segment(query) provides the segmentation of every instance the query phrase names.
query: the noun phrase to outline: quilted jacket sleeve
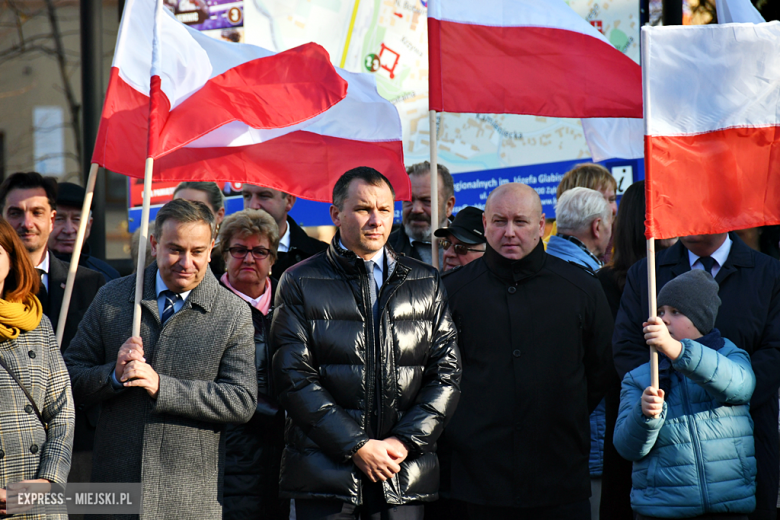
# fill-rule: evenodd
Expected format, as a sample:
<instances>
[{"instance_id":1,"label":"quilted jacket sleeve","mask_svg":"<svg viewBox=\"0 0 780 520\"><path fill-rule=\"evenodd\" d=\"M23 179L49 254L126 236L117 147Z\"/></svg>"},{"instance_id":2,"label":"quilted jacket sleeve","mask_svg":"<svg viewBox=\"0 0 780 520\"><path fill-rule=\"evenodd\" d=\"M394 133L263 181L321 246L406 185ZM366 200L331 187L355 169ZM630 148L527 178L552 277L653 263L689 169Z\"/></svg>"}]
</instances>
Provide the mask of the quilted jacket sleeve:
<instances>
[{"instance_id":1,"label":"quilted jacket sleeve","mask_svg":"<svg viewBox=\"0 0 780 520\"><path fill-rule=\"evenodd\" d=\"M304 312L303 296L298 282L286 272L280 281L276 299L276 308L271 328L271 344L274 351L273 360L274 379L279 400L289 416L320 449L330 457L339 462L349 460L369 439L364 430L336 401L320 381L318 367L310 347L311 336Z\"/></svg>"},{"instance_id":2,"label":"quilted jacket sleeve","mask_svg":"<svg viewBox=\"0 0 780 520\"><path fill-rule=\"evenodd\" d=\"M641 397L644 389L634 378L630 372L624 378L622 384L619 413L614 433L613 442L615 447L622 457L628 460L637 461L646 456L653 447L666 418L667 410L667 402L663 403L663 410L659 418L649 418L642 413L641 406Z\"/></svg>"},{"instance_id":3,"label":"quilted jacket sleeve","mask_svg":"<svg viewBox=\"0 0 780 520\"><path fill-rule=\"evenodd\" d=\"M432 310L434 327L433 339L424 376L425 381L417 396L414 404L392 430L392 434L400 439L412 453L432 452L435 444L446 424L454 413L460 397L461 363L460 352L457 345L457 332L450 314L446 293L438 273L436 273L436 294Z\"/></svg>"},{"instance_id":4,"label":"quilted jacket sleeve","mask_svg":"<svg viewBox=\"0 0 780 520\"><path fill-rule=\"evenodd\" d=\"M683 346L681 354L673 364L674 368L702 387L713 399L719 402L732 405L739 405L748 403L755 389L756 379L752 369L750 357L745 351L728 344L719 351L708 348L693 340L685 339L681 341Z\"/></svg>"}]
</instances>

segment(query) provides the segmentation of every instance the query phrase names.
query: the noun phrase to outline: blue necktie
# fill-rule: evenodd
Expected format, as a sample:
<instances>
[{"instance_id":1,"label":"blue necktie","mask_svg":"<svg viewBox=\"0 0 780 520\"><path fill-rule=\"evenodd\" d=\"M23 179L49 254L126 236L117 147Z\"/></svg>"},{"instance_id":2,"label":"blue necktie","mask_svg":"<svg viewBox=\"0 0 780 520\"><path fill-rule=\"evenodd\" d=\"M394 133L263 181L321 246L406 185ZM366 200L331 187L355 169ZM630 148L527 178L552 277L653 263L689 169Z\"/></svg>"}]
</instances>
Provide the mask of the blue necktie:
<instances>
[{"instance_id":1,"label":"blue necktie","mask_svg":"<svg viewBox=\"0 0 780 520\"><path fill-rule=\"evenodd\" d=\"M165 302L161 319L161 321L163 324L167 322L174 313L174 307L175 303L180 299L180 295L169 290L166 290L161 293L165 298Z\"/></svg>"},{"instance_id":2,"label":"blue necktie","mask_svg":"<svg viewBox=\"0 0 780 520\"><path fill-rule=\"evenodd\" d=\"M711 275L712 275L712 269L716 261L711 257L707 256L703 257L700 257L699 260L704 268L705 271Z\"/></svg>"}]
</instances>

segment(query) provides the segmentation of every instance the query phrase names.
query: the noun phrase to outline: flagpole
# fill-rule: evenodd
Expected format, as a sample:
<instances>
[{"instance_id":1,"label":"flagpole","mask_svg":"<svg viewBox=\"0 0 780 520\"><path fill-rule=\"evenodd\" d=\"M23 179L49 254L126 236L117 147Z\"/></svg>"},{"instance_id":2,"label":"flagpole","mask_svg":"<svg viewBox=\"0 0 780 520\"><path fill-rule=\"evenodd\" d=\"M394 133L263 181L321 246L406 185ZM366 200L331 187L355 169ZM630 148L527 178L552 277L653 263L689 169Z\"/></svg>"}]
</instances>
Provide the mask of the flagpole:
<instances>
[{"instance_id":1,"label":"flagpole","mask_svg":"<svg viewBox=\"0 0 780 520\"><path fill-rule=\"evenodd\" d=\"M649 92L649 72L648 68L649 58L649 35L645 26L641 30L641 53L642 75L643 105L643 117L645 140L647 142L648 129L651 110ZM655 264L655 240L652 236L647 239L647 278L649 318L657 318L656 273ZM650 346L651 387L658 389L659 385L658 354L657 350ZM646 193L649 189L651 173L648 160L647 147L645 145L646 185ZM650 203L650 197L646 196L647 203L646 216L646 226L652 222L653 209Z\"/></svg>"},{"instance_id":2,"label":"flagpole","mask_svg":"<svg viewBox=\"0 0 780 520\"><path fill-rule=\"evenodd\" d=\"M654 237L647 239L647 268L648 290L648 302L650 319L657 317L656 275L655 262L655 248ZM655 347L650 346L651 387L658 389L659 387L658 353Z\"/></svg>"},{"instance_id":3,"label":"flagpole","mask_svg":"<svg viewBox=\"0 0 780 520\"><path fill-rule=\"evenodd\" d=\"M58 346L62 346L65 326L77 270L89 220L89 214L93 197L99 165L96 163L92 163L89 172L85 197L83 202L80 222L69 267L56 333L56 338Z\"/></svg>"},{"instance_id":4,"label":"flagpole","mask_svg":"<svg viewBox=\"0 0 780 520\"><path fill-rule=\"evenodd\" d=\"M150 73L150 109L148 123L148 151L145 163L142 214L139 241L134 302L134 309L132 325L132 337L139 337L140 333L142 313L141 301L143 297L146 252L149 240L149 220L151 191L154 162L154 153L157 148L159 136L158 120L156 115L159 110L160 80L159 76L161 68L160 29L160 21L162 14L162 0L155 0L156 4L152 51L152 65Z\"/></svg>"},{"instance_id":5,"label":"flagpole","mask_svg":"<svg viewBox=\"0 0 780 520\"><path fill-rule=\"evenodd\" d=\"M432 264L435 268L439 269L439 253L438 242L433 234L437 229L439 222L438 172L437 155L437 135L436 114L435 110L429 110L430 136L430 175L431 189L430 193L431 201L431 236Z\"/></svg>"},{"instance_id":6,"label":"flagpole","mask_svg":"<svg viewBox=\"0 0 780 520\"><path fill-rule=\"evenodd\" d=\"M137 267L136 268L136 286L134 304L134 312L132 326L132 336L136 337L140 335L141 318L142 314L141 302L143 295L143 291L146 251L148 243L149 229L150 199L153 168L154 158L148 157L145 163L142 215L139 241Z\"/></svg>"}]
</instances>

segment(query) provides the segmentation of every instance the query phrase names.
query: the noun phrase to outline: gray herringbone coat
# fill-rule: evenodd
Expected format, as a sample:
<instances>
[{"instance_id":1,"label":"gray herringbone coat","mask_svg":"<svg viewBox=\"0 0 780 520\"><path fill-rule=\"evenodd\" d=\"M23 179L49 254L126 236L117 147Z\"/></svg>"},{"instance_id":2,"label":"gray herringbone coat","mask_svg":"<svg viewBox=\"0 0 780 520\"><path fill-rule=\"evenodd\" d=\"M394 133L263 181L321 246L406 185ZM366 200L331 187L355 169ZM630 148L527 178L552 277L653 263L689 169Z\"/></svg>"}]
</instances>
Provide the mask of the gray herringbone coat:
<instances>
[{"instance_id":1,"label":"gray herringbone coat","mask_svg":"<svg viewBox=\"0 0 780 520\"><path fill-rule=\"evenodd\" d=\"M47 432L32 409L26 396L6 370L0 367L0 451L0 488L5 488L10 483L33 479L47 479L55 483L65 484L70 467L75 419L74 405L68 373L62 359L49 319L45 315L36 329L20 334L18 338L0 342L0 355L33 397L44 419L50 425ZM43 517L34 515L26 515L19 518L31 519Z\"/></svg>"},{"instance_id":2,"label":"gray herringbone coat","mask_svg":"<svg viewBox=\"0 0 780 520\"><path fill-rule=\"evenodd\" d=\"M77 402L103 402L96 433L92 478L93 482L143 482L142 519L221 518L224 463L224 441L222 434L225 423L242 423L250 419L256 407L257 384L255 375L253 329L250 312L245 302L220 286L209 270L200 284L190 293L183 308L161 326L155 288L157 265L151 265L145 272L141 334L146 360L160 376L159 394L155 401L141 388L114 390L109 381L120 347L131 334L135 275L113 280L103 287L88 310L65 356Z\"/></svg>"}]
</instances>

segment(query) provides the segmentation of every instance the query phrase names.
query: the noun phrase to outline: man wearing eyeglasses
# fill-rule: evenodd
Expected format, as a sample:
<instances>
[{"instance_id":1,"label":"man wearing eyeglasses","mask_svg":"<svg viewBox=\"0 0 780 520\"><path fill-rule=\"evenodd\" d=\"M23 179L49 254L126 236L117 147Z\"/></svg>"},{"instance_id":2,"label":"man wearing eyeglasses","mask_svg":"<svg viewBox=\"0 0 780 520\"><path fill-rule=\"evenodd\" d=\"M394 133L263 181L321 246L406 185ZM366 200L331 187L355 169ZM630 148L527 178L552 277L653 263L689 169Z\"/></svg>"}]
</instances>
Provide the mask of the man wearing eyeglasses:
<instances>
[{"instance_id":1,"label":"man wearing eyeglasses","mask_svg":"<svg viewBox=\"0 0 780 520\"><path fill-rule=\"evenodd\" d=\"M485 252L485 245L484 228L482 220L483 211L475 207L468 206L462 209L457 213L450 227L440 228L435 231L434 235L440 238L439 244L444 253L443 258L443 271L448 271L467 264L481 257Z\"/></svg>"},{"instance_id":2,"label":"man wearing eyeglasses","mask_svg":"<svg viewBox=\"0 0 780 520\"><path fill-rule=\"evenodd\" d=\"M541 239L546 224L540 198L534 189L524 184L510 183L497 187L487 198L484 217L486 252L480 259L443 275L463 357L462 395L459 406L444 434L452 448L451 497L465 502L470 520L590 520L589 415L604 395L614 373L611 355L612 314L599 281L583 269L545 253Z\"/></svg>"}]
</instances>

